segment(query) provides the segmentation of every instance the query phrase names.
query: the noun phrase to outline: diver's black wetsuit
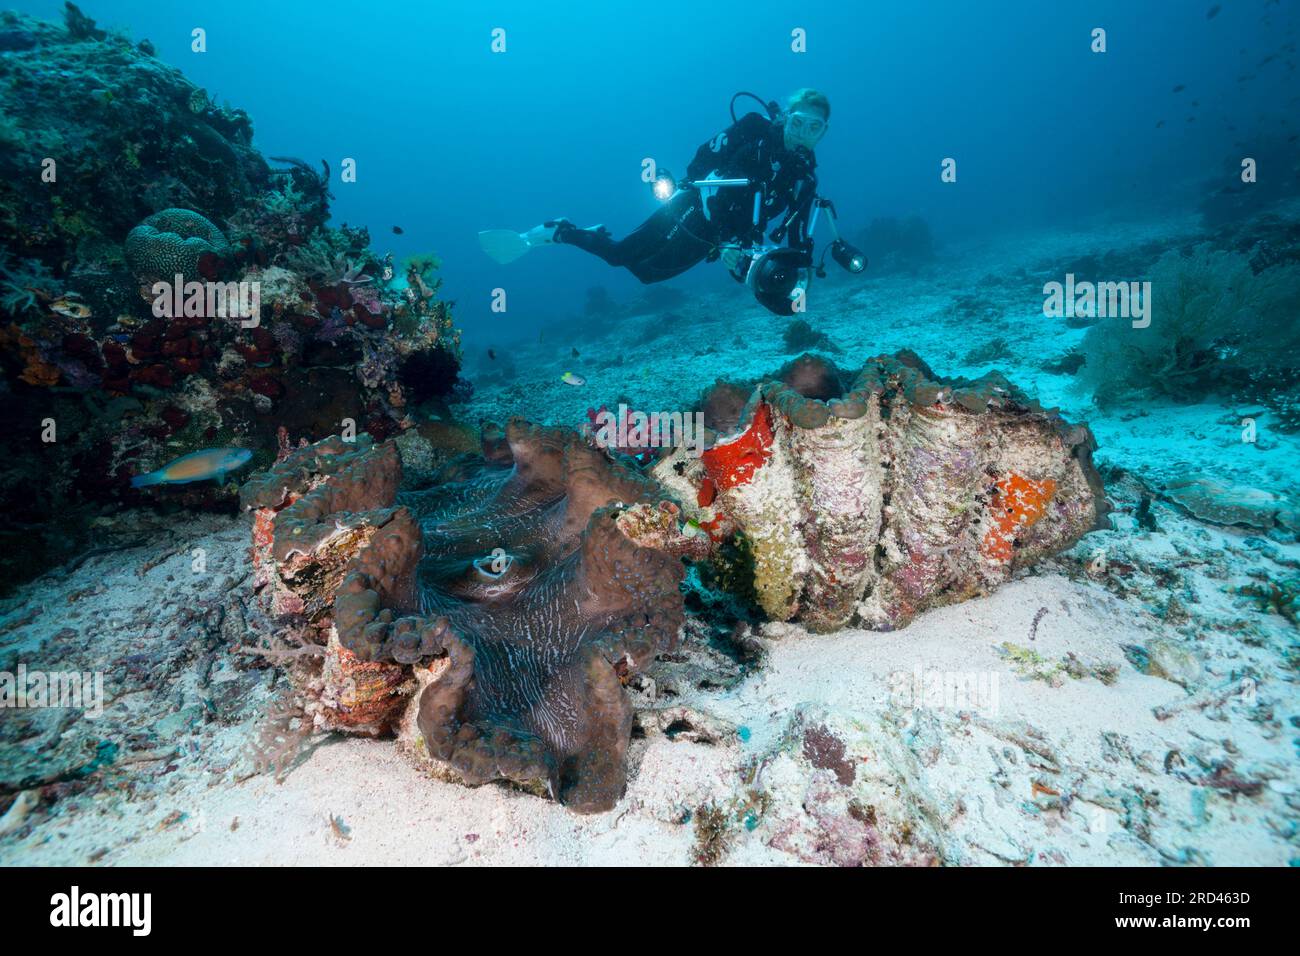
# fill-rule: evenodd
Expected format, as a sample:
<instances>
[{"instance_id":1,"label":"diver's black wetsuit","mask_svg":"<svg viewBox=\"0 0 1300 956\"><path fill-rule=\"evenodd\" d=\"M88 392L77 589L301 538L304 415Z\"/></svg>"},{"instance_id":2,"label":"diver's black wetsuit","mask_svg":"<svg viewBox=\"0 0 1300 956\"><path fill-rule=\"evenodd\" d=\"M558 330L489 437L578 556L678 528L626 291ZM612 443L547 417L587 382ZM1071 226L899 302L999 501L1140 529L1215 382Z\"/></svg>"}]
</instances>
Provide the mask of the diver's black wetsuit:
<instances>
[{"instance_id":1,"label":"diver's black wetsuit","mask_svg":"<svg viewBox=\"0 0 1300 956\"><path fill-rule=\"evenodd\" d=\"M699 149L688 169L688 178L747 178L763 192L756 225L754 219L755 186L713 189L706 208L699 189L681 189L631 234L616 242L606 230L583 230L566 223L557 229L554 241L575 245L613 265L625 267L644 283L663 281L681 273L707 258L717 258L722 243L758 241L772 227L770 238L804 252L811 264L812 242L807 233L816 188L815 157L807 149L786 150L782 126L759 113L748 113Z\"/></svg>"}]
</instances>

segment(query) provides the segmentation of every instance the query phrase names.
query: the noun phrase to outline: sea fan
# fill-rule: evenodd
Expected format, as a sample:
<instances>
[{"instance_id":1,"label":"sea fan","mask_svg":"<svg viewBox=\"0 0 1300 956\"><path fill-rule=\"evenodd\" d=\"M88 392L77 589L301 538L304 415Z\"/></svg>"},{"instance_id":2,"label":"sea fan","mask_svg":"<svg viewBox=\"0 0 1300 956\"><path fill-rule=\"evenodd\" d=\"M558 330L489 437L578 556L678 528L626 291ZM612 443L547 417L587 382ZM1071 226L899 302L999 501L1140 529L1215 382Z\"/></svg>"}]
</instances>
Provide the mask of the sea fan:
<instances>
[{"instance_id":1,"label":"sea fan","mask_svg":"<svg viewBox=\"0 0 1300 956\"><path fill-rule=\"evenodd\" d=\"M1097 401L1107 403L1150 393L1192 402L1218 390L1237 390L1264 369L1300 369L1300 328L1291 319L1294 301L1300 296L1300 265L1276 265L1254 274L1245 255L1199 247L1186 257L1173 250L1160 258L1151 271L1150 325L1136 329L1128 319L1108 318L1090 328L1082 346L1087 360L1081 376L1094 387Z\"/></svg>"}]
</instances>

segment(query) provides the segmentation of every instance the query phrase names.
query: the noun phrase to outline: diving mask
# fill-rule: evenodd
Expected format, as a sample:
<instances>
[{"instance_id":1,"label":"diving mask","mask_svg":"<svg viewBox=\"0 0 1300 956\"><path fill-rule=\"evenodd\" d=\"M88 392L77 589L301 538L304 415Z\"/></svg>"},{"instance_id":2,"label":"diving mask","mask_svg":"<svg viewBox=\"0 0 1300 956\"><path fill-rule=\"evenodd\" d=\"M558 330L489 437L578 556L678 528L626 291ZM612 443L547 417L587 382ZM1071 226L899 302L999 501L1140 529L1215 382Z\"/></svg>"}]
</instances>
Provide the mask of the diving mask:
<instances>
[{"instance_id":1,"label":"diving mask","mask_svg":"<svg viewBox=\"0 0 1300 956\"><path fill-rule=\"evenodd\" d=\"M824 135L827 130L828 124L824 118L815 113L795 111L787 114L785 122L786 137L789 145L802 146L807 149L812 150Z\"/></svg>"}]
</instances>

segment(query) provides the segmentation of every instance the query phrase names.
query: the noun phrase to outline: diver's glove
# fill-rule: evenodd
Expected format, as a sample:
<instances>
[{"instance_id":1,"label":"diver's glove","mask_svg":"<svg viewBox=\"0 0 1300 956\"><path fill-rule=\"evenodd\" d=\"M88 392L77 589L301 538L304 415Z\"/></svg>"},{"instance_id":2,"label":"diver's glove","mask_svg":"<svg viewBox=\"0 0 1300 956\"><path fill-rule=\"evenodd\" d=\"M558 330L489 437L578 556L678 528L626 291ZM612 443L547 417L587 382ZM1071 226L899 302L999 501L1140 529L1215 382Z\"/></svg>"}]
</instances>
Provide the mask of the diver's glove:
<instances>
[{"instance_id":1,"label":"diver's glove","mask_svg":"<svg viewBox=\"0 0 1300 956\"><path fill-rule=\"evenodd\" d=\"M730 245L726 245L721 248L720 257L723 263L729 271L735 273L743 257L741 249L737 246Z\"/></svg>"}]
</instances>

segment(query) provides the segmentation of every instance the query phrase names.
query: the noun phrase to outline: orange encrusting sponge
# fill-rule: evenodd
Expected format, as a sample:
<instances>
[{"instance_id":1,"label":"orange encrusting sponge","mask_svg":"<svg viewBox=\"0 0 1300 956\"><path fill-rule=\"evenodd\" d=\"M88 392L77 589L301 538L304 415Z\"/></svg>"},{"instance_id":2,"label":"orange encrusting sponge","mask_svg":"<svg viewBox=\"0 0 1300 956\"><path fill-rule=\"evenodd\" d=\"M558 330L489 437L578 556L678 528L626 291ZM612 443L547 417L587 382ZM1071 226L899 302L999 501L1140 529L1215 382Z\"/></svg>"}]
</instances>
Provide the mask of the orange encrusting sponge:
<instances>
[{"instance_id":1,"label":"orange encrusting sponge","mask_svg":"<svg viewBox=\"0 0 1300 956\"><path fill-rule=\"evenodd\" d=\"M714 489L719 492L750 482L758 469L763 466L771 455L773 436L771 414L768 405L761 401L756 407L750 424L739 436L724 444L716 445L702 453L701 459Z\"/></svg>"},{"instance_id":2,"label":"orange encrusting sponge","mask_svg":"<svg viewBox=\"0 0 1300 956\"><path fill-rule=\"evenodd\" d=\"M1015 472L1009 472L998 479L990 505L993 525L985 535L981 545L981 553L987 558L997 561L1009 561L1013 554L1016 537L1036 523L1042 516L1056 489L1056 482L1050 478L1036 481Z\"/></svg>"}]
</instances>

